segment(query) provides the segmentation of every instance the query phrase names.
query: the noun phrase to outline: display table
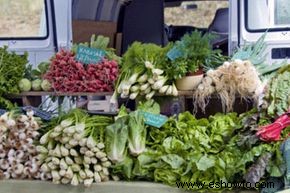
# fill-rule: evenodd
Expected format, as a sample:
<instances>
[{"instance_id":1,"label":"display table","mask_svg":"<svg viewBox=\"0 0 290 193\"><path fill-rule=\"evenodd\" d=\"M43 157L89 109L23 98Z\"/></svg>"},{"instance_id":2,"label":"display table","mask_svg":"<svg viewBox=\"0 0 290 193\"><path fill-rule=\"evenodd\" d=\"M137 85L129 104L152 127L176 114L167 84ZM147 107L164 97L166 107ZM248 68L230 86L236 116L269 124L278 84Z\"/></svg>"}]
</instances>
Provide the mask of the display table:
<instances>
[{"instance_id":1,"label":"display table","mask_svg":"<svg viewBox=\"0 0 290 193\"><path fill-rule=\"evenodd\" d=\"M161 113L169 116L175 114L186 111L192 111L193 108L192 103L193 91L178 91L178 96L174 97L171 96L157 95L153 98L161 105ZM95 93L85 92L67 93L59 92L46 92L42 91L38 92L34 91L24 92L18 94L8 95L7 94L7 98L20 100L23 106L32 106L37 107L41 102L41 96L52 96L59 97L70 96L74 97L85 96L112 96L114 92L99 92ZM213 115L218 112L222 112L221 102L218 96L213 95L210 100L205 113L204 113L199 110L196 114L197 118L208 117L209 115ZM234 105L234 112L241 113L246 112L251 109L253 105L252 101L248 100L242 100L238 96ZM128 99L122 99L125 101Z\"/></svg>"},{"instance_id":2,"label":"display table","mask_svg":"<svg viewBox=\"0 0 290 193\"><path fill-rule=\"evenodd\" d=\"M41 97L44 96L53 96L58 97L71 96L75 97L82 96L110 96L114 93L112 92L99 92L95 93L81 92L72 93L54 92L50 92L38 91L40 92L34 91L30 91L28 92L24 92L17 94L15 94L7 95L8 98L13 99L20 99L23 105L26 106L38 106L41 102Z\"/></svg>"}]
</instances>

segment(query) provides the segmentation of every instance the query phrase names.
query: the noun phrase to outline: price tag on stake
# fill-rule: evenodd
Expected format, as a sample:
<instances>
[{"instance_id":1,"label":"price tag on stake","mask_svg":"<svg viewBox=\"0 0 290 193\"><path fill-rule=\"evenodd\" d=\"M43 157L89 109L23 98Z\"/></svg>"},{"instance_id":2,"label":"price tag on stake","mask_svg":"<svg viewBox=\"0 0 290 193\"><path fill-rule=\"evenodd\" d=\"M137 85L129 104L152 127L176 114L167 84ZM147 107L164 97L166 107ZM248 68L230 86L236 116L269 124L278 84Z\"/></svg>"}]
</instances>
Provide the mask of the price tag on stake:
<instances>
[{"instance_id":1,"label":"price tag on stake","mask_svg":"<svg viewBox=\"0 0 290 193\"><path fill-rule=\"evenodd\" d=\"M166 116L158 114L154 114L146 112L142 112L145 120L145 124L159 128L161 127L167 122L168 118Z\"/></svg>"},{"instance_id":2,"label":"price tag on stake","mask_svg":"<svg viewBox=\"0 0 290 193\"><path fill-rule=\"evenodd\" d=\"M78 61L85 64L95 64L99 62L105 55L106 52L103 50L94 48L90 48L85 46L78 46L77 51L76 57L77 61Z\"/></svg>"}]
</instances>

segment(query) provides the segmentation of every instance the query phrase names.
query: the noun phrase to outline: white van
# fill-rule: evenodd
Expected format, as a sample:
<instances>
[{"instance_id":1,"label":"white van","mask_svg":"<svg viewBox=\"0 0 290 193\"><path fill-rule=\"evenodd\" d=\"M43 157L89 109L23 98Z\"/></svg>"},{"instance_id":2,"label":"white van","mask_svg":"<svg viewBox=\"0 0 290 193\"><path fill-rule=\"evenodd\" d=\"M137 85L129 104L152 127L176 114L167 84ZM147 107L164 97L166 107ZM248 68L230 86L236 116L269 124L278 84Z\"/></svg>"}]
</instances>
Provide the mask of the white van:
<instances>
[{"instance_id":1,"label":"white van","mask_svg":"<svg viewBox=\"0 0 290 193\"><path fill-rule=\"evenodd\" d=\"M267 60L270 64L274 61L280 61L290 57L290 5L289 0L231 0L229 8L230 12L229 22L230 26L229 31L229 49L231 54L237 46L241 46L249 42L255 42L261 35L267 31L267 34L265 40L267 44L267 48L264 53L267 53Z\"/></svg>"},{"instance_id":2,"label":"white van","mask_svg":"<svg viewBox=\"0 0 290 193\"><path fill-rule=\"evenodd\" d=\"M61 48L67 48L71 46L72 40L72 32L71 8L72 4L71 0L0 0L0 47L7 46L9 50L15 51L19 54L23 54L26 50L29 54L29 62L35 66L41 62L46 61L58 50Z\"/></svg>"},{"instance_id":3,"label":"white van","mask_svg":"<svg viewBox=\"0 0 290 193\"><path fill-rule=\"evenodd\" d=\"M266 42L268 46L266 52L269 64L274 60L281 60L290 57L290 32L290 5L287 0L191 0L67 0L0 0L0 47L6 45L9 49L21 54L26 50L29 54L29 60L34 66L43 61L47 61L55 52L62 48L68 48L72 46L72 41L77 42L88 38L92 34L102 34L110 37L113 43L111 44L121 55L133 41L149 42L164 45L169 41L178 40L183 34L195 30L217 33L220 37L213 47L225 49L226 54L231 54L238 46L242 46L247 42L254 42L267 30ZM185 23L180 21L187 15Z\"/></svg>"}]
</instances>

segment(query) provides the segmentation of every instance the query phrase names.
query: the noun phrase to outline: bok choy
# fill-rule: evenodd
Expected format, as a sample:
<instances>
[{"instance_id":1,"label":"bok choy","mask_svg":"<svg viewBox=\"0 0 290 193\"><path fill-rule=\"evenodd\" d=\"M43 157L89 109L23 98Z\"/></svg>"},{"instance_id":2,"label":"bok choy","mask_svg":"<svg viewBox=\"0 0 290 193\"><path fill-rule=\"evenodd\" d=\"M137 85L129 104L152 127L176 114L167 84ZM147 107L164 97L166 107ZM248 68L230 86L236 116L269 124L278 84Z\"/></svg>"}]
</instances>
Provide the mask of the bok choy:
<instances>
[{"instance_id":1,"label":"bok choy","mask_svg":"<svg viewBox=\"0 0 290 193\"><path fill-rule=\"evenodd\" d=\"M129 119L128 123L129 127L129 131L128 144L130 152L133 156L136 156L144 152L145 148L146 140L146 128L144 120L143 115L140 111L135 111L129 114Z\"/></svg>"},{"instance_id":2,"label":"bok choy","mask_svg":"<svg viewBox=\"0 0 290 193\"><path fill-rule=\"evenodd\" d=\"M121 162L125 159L126 155L128 134L128 127L126 123L125 125L125 122L127 118L123 117L116 120L115 123L106 127L106 150L108 157L112 162L117 163Z\"/></svg>"}]
</instances>

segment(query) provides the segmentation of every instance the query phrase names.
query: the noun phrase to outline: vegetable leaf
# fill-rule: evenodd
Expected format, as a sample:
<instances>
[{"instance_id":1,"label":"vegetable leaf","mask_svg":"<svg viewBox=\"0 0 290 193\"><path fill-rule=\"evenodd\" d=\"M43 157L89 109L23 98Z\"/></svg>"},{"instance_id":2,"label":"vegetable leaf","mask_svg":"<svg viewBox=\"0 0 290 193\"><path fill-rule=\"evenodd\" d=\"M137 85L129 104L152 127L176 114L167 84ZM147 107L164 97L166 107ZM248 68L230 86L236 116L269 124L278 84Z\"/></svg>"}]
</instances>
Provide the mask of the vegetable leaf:
<instances>
[{"instance_id":1,"label":"vegetable leaf","mask_svg":"<svg viewBox=\"0 0 290 193\"><path fill-rule=\"evenodd\" d=\"M4 48L0 48L0 101L0 106L5 108L10 109L14 108L14 106L10 101L5 99L2 95L9 94L14 94L19 93L18 82L23 78L25 71L25 67L28 62L28 54L26 53L22 56L17 55L15 52L10 52L7 50L7 46L2 47Z\"/></svg>"},{"instance_id":2,"label":"vegetable leaf","mask_svg":"<svg viewBox=\"0 0 290 193\"><path fill-rule=\"evenodd\" d=\"M161 158L164 162L168 163L171 167L171 168L176 169L180 168L184 162L185 162L183 158L175 154L169 154L167 155L161 157Z\"/></svg>"},{"instance_id":3,"label":"vegetable leaf","mask_svg":"<svg viewBox=\"0 0 290 193\"><path fill-rule=\"evenodd\" d=\"M210 159L207 155L203 155L205 156L201 157L201 159L196 163L198 170L203 171L205 171L210 168L214 166L215 164L215 160L212 156Z\"/></svg>"},{"instance_id":4,"label":"vegetable leaf","mask_svg":"<svg viewBox=\"0 0 290 193\"><path fill-rule=\"evenodd\" d=\"M125 123L125 119L124 118L120 118L113 124L106 127L106 151L110 160L117 163L121 162L125 159L126 155L126 150L127 150L126 146L128 137L128 127Z\"/></svg>"},{"instance_id":5,"label":"vegetable leaf","mask_svg":"<svg viewBox=\"0 0 290 193\"><path fill-rule=\"evenodd\" d=\"M143 115L140 111L134 111L129 114L129 120L128 125L129 127L128 144L130 152L132 155L136 156L140 154L145 151L146 135L146 128L144 120Z\"/></svg>"},{"instance_id":6,"label":"vegetable leaf","mask_svg":"<svg viewBox=\"0 0 290 193\"><path fill-rule=\"evenodd\" d=\"M148 100L144 102L140 101L138 106L137 109L141 111L148 112L154 114L160 114L160 107L158 103L156 103L153 99L149 99L151 100Z\"/></svg>"}]
</instances>

